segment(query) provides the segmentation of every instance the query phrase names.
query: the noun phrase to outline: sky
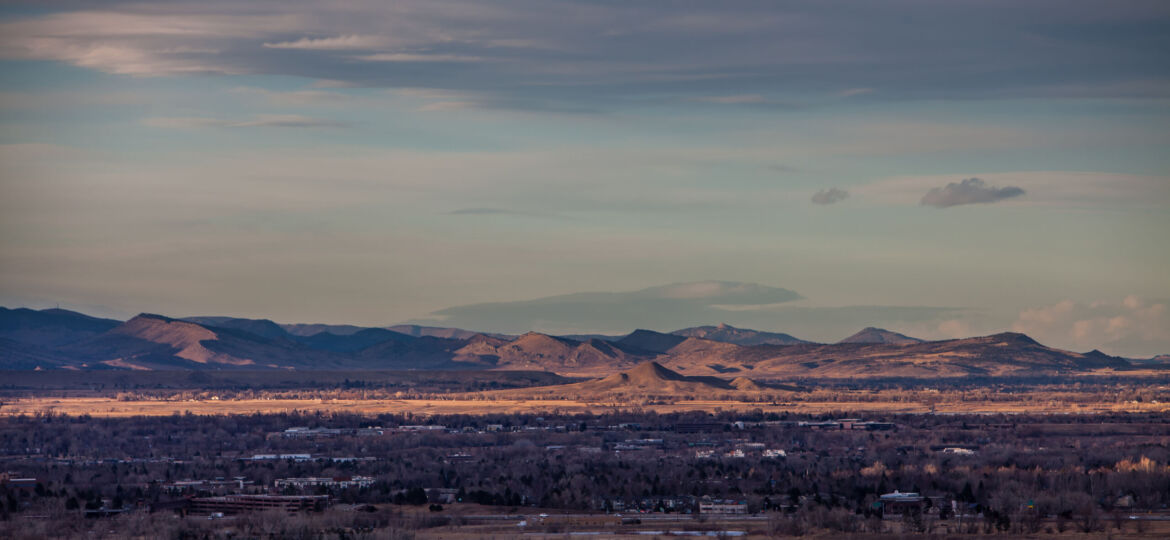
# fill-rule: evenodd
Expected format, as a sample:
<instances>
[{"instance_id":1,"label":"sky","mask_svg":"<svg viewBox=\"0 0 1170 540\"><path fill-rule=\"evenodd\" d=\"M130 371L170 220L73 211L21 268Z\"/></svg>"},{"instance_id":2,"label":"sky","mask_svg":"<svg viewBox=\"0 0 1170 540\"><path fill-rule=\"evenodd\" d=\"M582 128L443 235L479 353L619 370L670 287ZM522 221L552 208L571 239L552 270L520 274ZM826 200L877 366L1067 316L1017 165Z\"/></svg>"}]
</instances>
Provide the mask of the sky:
<instances>
[{"instance_id":1,"label":"sky","mask_svg":"<svg viewBox=\"0 0 1170 540\"><path fill-rule=\"evenodd\" d=\"M740 323L820 340L839 339L864 326L883 326L931 339L1020 330L1052 346L1138 356L1170 353L1170 61L1170 5L1157 1L802 2L418 1L203 1L113 2L6 2L0 9L0 306L67 307L117 318L144 312L272 318L280 322L476 324L479 330L613 332L630 323L661 330L688 321ZM582 304L559 300L577 293L608 293L613 317L571 314ZM648 300L679 291L700 295L684 304Z\"/></svg>"}]
</instances>

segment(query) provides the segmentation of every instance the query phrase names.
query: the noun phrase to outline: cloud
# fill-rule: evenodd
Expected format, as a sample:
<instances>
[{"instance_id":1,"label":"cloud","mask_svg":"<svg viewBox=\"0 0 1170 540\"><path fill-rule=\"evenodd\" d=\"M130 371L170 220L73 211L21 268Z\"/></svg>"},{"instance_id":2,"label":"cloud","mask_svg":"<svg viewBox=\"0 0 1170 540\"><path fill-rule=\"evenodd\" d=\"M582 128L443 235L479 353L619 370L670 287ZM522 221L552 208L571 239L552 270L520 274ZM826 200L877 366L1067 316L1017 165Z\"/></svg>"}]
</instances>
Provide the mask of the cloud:
<instances>
[{"instance_id":1,"label":"cloud","mask_svg":"<svg viewBox=\"0 0 1170 540\"><path fill-rule=\"evenodd\" d=\"M963 310L951 308L907 306L872 306L806 307L790 304L803 298L791 290L758 284L722 281L701 281L673 284L626 292L591 292L554 296L525 301L478 304L452 307L435 312L431 318L412 321L421 324L436 324L486 331L510 333L537 331L556 333L626 333L638 328L671 331L686 327L723 322L737 326L764 330L789 332L804 339L835 340L867 326L897 327L954 316Z\"/></svg>"},{"instance_id":2,"label":"cloud","mask_svg":"<svg viewBox=\"0 0 1170 540\"><path fill-rule=\"evenodd\" d=\"M308 117L300 115L256 115L249 119L243 120L234 120L206 117L154 117L145 119L141 122L148 127L169 128L204 128L208 127L223 128L258 127L299 128L337 128L350 127L346 123L332 120Z\"/></svg>"},{"instance_id":3,"label":"cloud","mask_svg":"<svg viewBox=\"0 0 1170 540\"><path fill-rule=\"evenodd\" d=\"M239 87L232 90L235 94L257 96L274 105L287 106L314 105L344 104L359 101L356 97L335 91L317 90L274 91L268 89L253 87Z\"/></svg>"},{"instance_id":4,"label":"cloud","mask_svg":"<svg viewBox=\"0 0 1170 540\"><path fill-rule=\"evenodd\" d=\"M1055 0L997 5L906 1L903 10L874 5L842 7L832 3L795 4L749 1L731 11L715 4L692 4L681 10L653 3L583 3L567 1L506 0L472 5L460 0L411 0L390 3L369 1L284 3L275 1L183 0L159 3L115 0L94 4L68 2L0 18L0 58L56 61L104 72L140 76L168 76L193 73L258 74L299 77L365 87L430 87L485 93L567 109L603 109L663 96L723 103L762 103L765 96L793 97L870 95L890 100L1064 97L1164 98L1170 79L1161 51L1170 45L1163 29L1167 10L1157 3L1127 5L1125 10L1088 2L1077 9L1055 9L1064 4ZM914 21L899 15L913 5Z\"/></svg>"},{"instance_id":5,"label":"cloud","mask_svg":"<svg viewBox=\"0 0 1170 540\"><path fill-rule=\"evenodd\" d=\"M874 90L871 88L851 88L836 93L835 96L841 98L846 98L861 95L872 93Z\"/></svg>"},{"instance_id":6,"label":"cloud","mask_svg":"<svg viewBox=\"0 0 1170 540\"><path fill-rule=\"evenodd\" d=\"M297 40L263 44L265 48L282 49L334 51L341 50L362 50L379 48L387 45L387 40L381 36L367 35L343 35L334 37L322 38L302 38Z\"/></svg>"},{"instance_id":7,"label":"cloud","mask_svg":"<svg viewBox=\"0 0 1170 540\"><path fill-rule=\"evenodd\" d=\"M741 94L739 95L707 96L695 98L696 101L700 101L721 104L761 104L769 102L765 97L759 94Z\"/></svg>"},{"instance_id":8,"label":"cloud","mask_svg":"<svg viewBox=\"0 0 1170 540\"><path fill-rule=\"evenodd\" d=\"M473 216L496 215L531 217L555 217L551 214L536 212L520 211L500 208L482 207L470 207L454 210L448 213L450 215L466 215Z\"/></svg>"},{"instance_id":9,"label":"cloud","mask_svg":"<svg viewBox=\"0 0 1170 540\"><path fill-rule=\"evenodd\" d=\"M496 215L501 214L514 215L519 213L513 211L504 209L492 208L462 208L450 212L449 215Z\"/></svg>"},{"instance_id":10,"label":"cloud","mask_svg":"<svg viewBox=\"0 0 1170 540\"><path fill-rule=\"evenodd\" d=\"M1170 177L1101 172L1069 171L1022 171L1018 172L979 173L978 178L992 184L1016 186L1028 193L1027 198L1016 198L1007 204L1027 206L1121 208L1129 210L1147 207L1163 207L1170 199ZM851 193L862 196L866 201L897 205L920 204L924 190L935 190L940 183L948 182L948 176L914 176L890 178L851 188Z\"/></svg>"},{"instance_id":11,"label":"cloud","mask_svg":"<svg viewBox=\"0 0 1170 540\"><path fill-rule=\"evenodd\" d=\"M727 313L713 306L723 304L738 305L769 304L793 301L802 298L796 293L786 289L747 283L716 281L703 281L667 285L626 292L591 292L554 296L525 301L477 304L447 308L434 313L435 319L427 321L462 327L505 332L522 332L532 330L555 332L629 331L635 328L655 328L678 327L720 320Z\"/></svg>"},{"instance_id":12,"label":"cloud","mask_svg":"<svg viewBox=\"0 0 1170 540\"><path fill-rule=\"evenodd\" d=\"M942 208L961 205L991 203L1023 195L1025 191L1021 188L1012 186L999 188L986 185L983 180L974 177L962 180L958 183L950 183L941 188L933 188L926 193L920 201L921 205Z\"/></svg>"},{"instance_id":13,"label":"cloud","mask_svg":"<svg viewBox=\"0 0 1170 540\"><path fill-rule=\"evenodd\" d=\"M441 101L439 102L432 102L419 107L418 110L422 112L436 112L462 110L475 107L479 104L473 101Z\"/></svg>"},{"instance_id":14,"label":"cloud","mask_svg":"<svg viewBox=\"0 0 1170 540\"><path fill-rule=\"evenodd\" d=\"M817 191L811 198L812 203L820 205L827 205L836 203L845 199L850 195L847 191L833 187L826 190L824 189Z\"/></svg>"},{"instance_id":15,"label":"cloud","mask_svg":"<svg viewBox=\"0 0 1170 540\"><path fill-rule=\"evenodd\" d=\"M369 62L476 62L483 59L479 57L462 55L446 54L410 53L378 53L376 54L364 55L356 57L357 59Z\"/></svg>"},{"instance_id":16,"label":"cloud","mask_svg":"<svg viewBox=\"0 0 1170 540\"><path fill-rule=\"evenodd\" d=\"M1135 296L1129 296L1118 302L1100 302L1085 304L1067 300L1052 305L1022 310L1012 325L1014 331L1026 333L1042 342L1077 350L1100 349L1110 353L1138 357L1152 356L1170 352L1170 304L1164 301L1153 301Z\"/></svg>"}]
</instances>

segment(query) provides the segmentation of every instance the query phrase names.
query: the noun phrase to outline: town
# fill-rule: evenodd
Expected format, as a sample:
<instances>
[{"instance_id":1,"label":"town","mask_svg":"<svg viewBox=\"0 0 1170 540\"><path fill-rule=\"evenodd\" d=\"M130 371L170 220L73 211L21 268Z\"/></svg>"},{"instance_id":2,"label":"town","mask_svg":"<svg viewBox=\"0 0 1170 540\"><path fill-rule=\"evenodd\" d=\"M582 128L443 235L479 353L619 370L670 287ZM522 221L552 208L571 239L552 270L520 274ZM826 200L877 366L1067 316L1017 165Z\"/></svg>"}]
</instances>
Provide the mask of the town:
<instances>
[{"instance_id":1,"label":"town","mask_svg":"<svg viewBox=\"0 0 1170 540\"><path fill-rule=\"evenodd\" d=\"M797 534L807 530L1029 534L1162 530L1170 501L1170 459L1165 446L1170 424L1164 416L893 415L860 418L724 413L655 414L632 412L612 415L541 415L421 417L305 414L214 417L183 415L162 418L86 419L50 415L9 418L0 433L0 490L5 502L0 532L85 530L107 520L143 520L171 527L238 531L256 517L278 512L303 520L337 519L356 527L405 531L425 538L453 527L516 528L551 534L582 520L609 532L649 530L675 522L746 534Z\"/></svg>"}]
</instances>

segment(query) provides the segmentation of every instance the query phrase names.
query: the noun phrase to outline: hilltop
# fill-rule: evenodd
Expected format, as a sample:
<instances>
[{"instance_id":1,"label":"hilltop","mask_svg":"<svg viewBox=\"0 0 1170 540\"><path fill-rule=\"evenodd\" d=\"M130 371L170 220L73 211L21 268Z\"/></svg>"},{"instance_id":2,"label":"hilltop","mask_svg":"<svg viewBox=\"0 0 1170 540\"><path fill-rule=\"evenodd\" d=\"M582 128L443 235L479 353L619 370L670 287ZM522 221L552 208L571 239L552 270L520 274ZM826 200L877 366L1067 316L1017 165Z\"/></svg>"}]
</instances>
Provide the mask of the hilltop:
<instances>
[{"instance_id":1,"label":"hilltop","mask_svg":"<svg viewBox=\"0 0 1170 540\"><path fill-rule=\"evenodd\" d=\"M785 345L811 343L784 333L768 332L738 328L725 324L721 324L714 326L701 326L677 330L670 333L678 336L693 337L745 346L764 345Z\"/></svg>"},{"instance_id":2,"label":"hilltop","mask_svg":"<svg viewBox=\"0 0 1170 540\"><path fill-rule=\"evenodd\" d=\"M903 345L925 342L923 340L887 330L873 327L868 327L838 342L843 344L852 343L883 344Z\"/></svg>"},{"instance_id":3,"label":"hilltop","mask_svg":"<svg viewBox=\"0 0 1170 540\"><path fill-rule=\"evenodd\" d=\"M552 399L597 399L613 395L711 396L771 390L794 390L794 387L770 388L745 377L738 377L732 380L710 376L687 376L670 369L657 362L652 361L643 363L625 371L583 382L495 392L503 396Z\"/></svg>"}]
</instances>

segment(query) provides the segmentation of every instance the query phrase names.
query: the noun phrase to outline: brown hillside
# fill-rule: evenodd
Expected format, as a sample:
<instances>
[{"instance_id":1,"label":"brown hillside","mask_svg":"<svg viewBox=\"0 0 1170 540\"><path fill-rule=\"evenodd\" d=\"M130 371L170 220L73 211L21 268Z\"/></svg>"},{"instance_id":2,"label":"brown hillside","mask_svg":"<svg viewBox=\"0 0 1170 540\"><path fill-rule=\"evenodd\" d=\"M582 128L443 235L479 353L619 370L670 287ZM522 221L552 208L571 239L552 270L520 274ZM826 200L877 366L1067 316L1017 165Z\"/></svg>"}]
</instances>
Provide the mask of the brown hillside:
<instances>
[{"instance_id":1,"label":"brown hillside","mask_svg":"<svg viewBox=\"0 0 1170 540\"><path fill-rule=\"evenodd\" d=\"M471 343L456 351L454 359L458 362L495 365L499 369L543 370L571 376L592 375L612 372L632 365L645 358L627 353L610 343L594 339L583 342L536 333L528 333L510 342L486 337Z\"/></svg>"},{"instance_id":2,"label":"brown hillside","mask_svg":"<svg viewBox=\"0 0 1170 540\"><path fill-rule=\"evenodd\" d=\"M716 377L701 377L687 376L671 370L656 362L645 362L627 371L584 382L527 389L501 391L505 394L520 397L590 398L616 394L634 395L683 396L711 396L717 394L764 391L770 389L743 377L730 381Z\"/></svg>"},{"instance_id":3,"label":"brown hillside","mask_svg":"<svg viewBox=\"0 0 1170 540\"><path fill-rule=\"evenodd\" d=\"M220 328L209 328L196 323L147 314L142 314L103 334L69 347L69 354L114 367L137 369L172 369L176 367L225 367L248 368L301 367L331 367L337 364L329 353L299 348L292 344L268 340L251 334Z\"/></svg>"}]
</instances>

